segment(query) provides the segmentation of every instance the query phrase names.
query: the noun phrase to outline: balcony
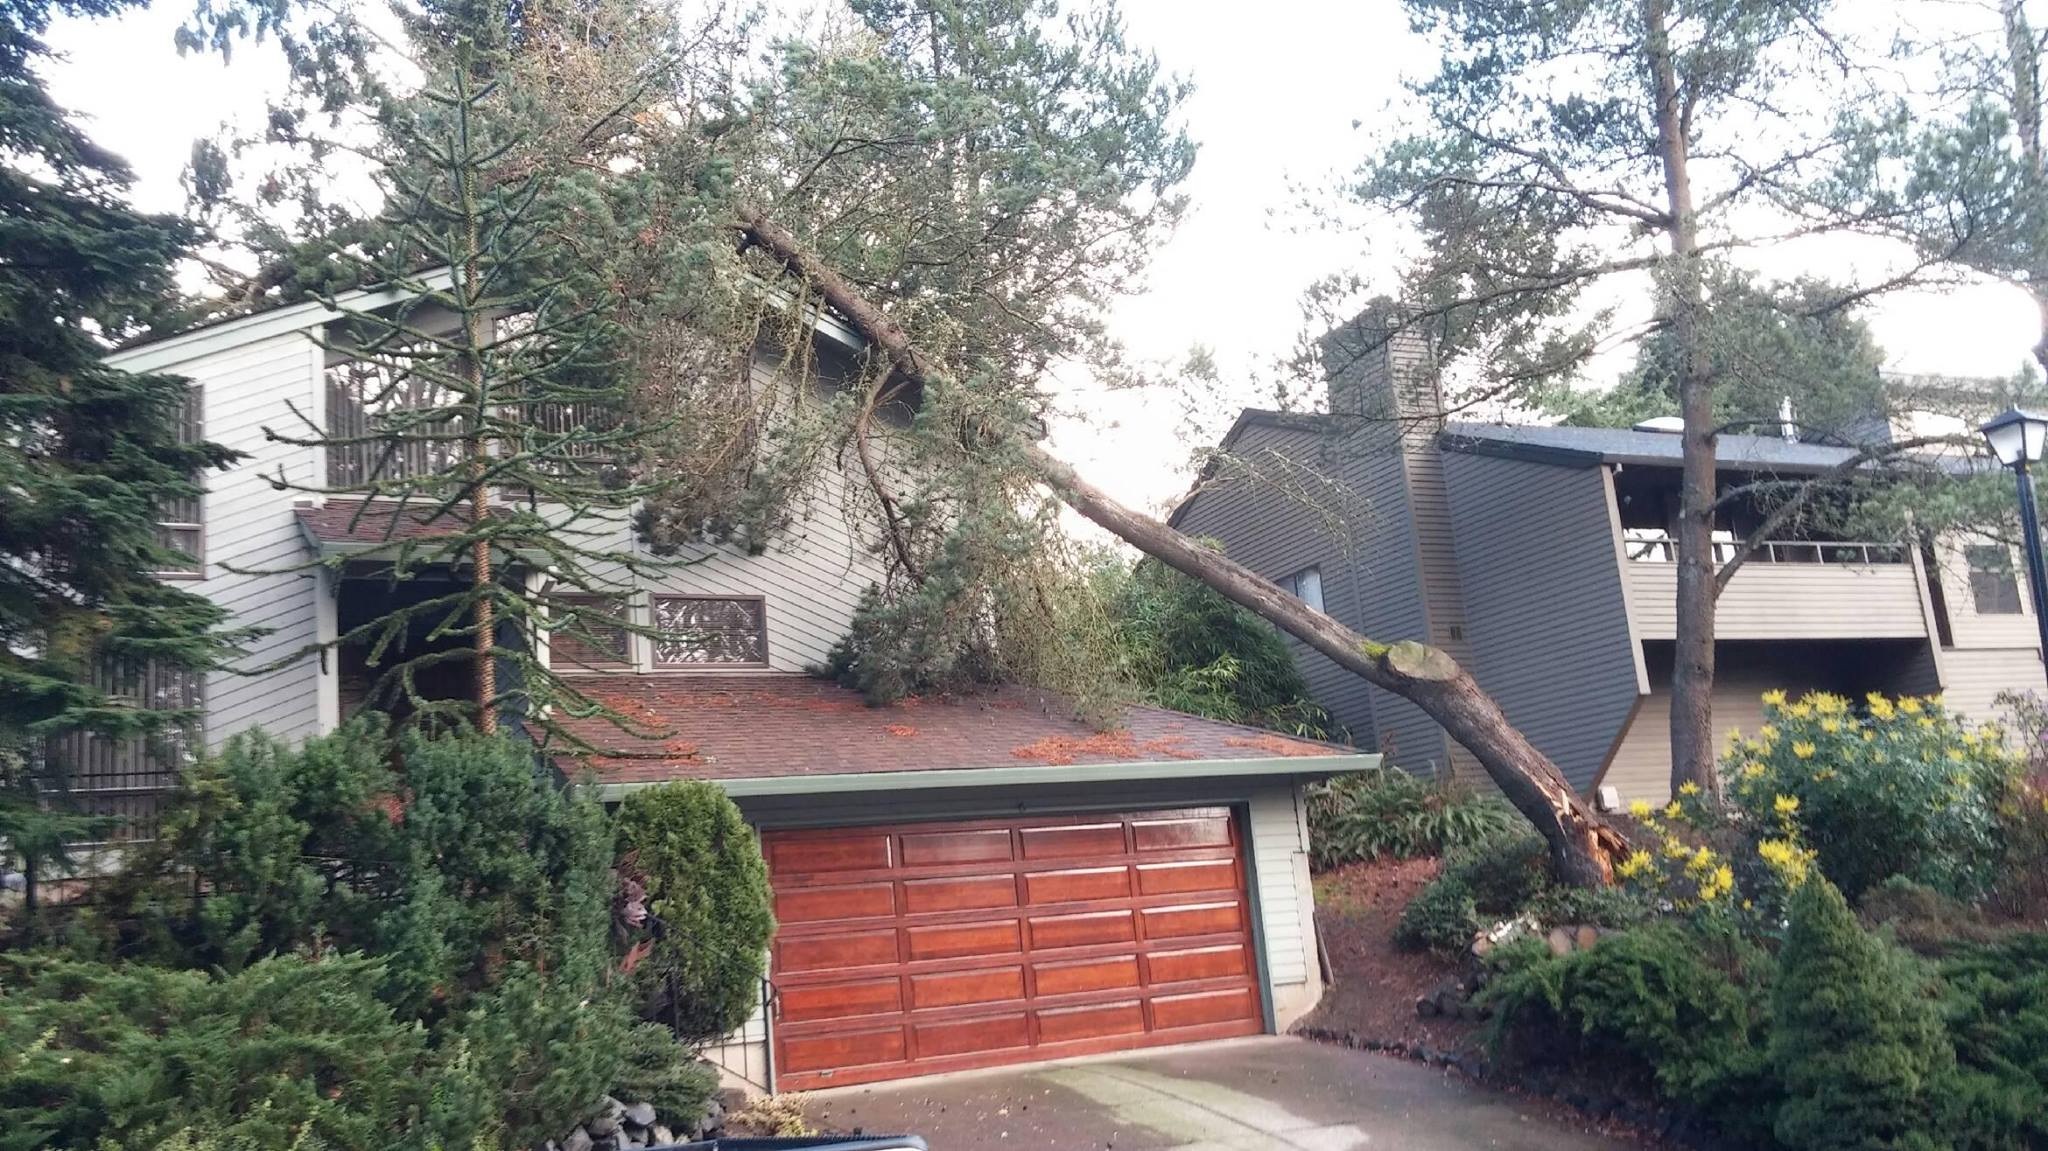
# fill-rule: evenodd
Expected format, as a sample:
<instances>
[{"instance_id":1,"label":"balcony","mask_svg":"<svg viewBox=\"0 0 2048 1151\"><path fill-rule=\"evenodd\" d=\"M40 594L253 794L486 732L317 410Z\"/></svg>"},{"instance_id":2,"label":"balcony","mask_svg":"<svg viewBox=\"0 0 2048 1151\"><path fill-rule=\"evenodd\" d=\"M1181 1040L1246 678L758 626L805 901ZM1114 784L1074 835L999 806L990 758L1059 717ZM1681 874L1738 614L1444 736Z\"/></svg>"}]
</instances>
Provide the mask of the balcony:
<instances>
[{"instance_id":1,"label":"balcony","mask_svg":"<svg viewBox=\"0 0 2048 1151\"><path fill-rule=\"evenodd\" d=\"M1927 627L1916 570L1907 547L1899 544L1838 541L1774 541L1764 544L1735 575L1717 602L1716 635L1719 639L1818 639L1915 638L1925 636ZM1633 530L1626 533L1624 572L1638 639L1673 639L1676 635L1674 543L1665 533ZM1716 564L1725 563L1735 549L1733 540L1716 540Z\"/></svg>"}]
</instances>

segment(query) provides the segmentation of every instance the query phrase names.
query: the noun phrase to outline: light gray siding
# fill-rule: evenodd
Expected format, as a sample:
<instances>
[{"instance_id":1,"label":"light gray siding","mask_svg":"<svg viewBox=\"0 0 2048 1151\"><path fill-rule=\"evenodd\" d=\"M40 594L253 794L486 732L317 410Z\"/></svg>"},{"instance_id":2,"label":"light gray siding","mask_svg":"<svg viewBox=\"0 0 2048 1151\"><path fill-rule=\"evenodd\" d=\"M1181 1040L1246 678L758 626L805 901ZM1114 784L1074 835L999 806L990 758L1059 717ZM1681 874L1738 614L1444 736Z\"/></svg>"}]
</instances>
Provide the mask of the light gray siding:
<instances>
[{"instance_id":1,"label":"light gray siding","mask_svg":"<svg viewBox=\"0 0 2048 1151\"><path fill-rule=\"evenodd\" d=\"M317 575L304 567L308 557L292 514L293 493L276 489L273 480L304 488L318 485L314 450L267 440L265 425L285 434L304 434L287 404L318 418L317 347L301 330L287 330L244 342L194 341L184 356L156 356L128 366L185 376L204 392L204 437L246 454L231 469L204 476L204 578L184 584L228 610L230 626L262 628L267 633L249 642L232 670L210 674L206 686L206 736L214 748L236 732L257 727L289 740L315 734L319 727L319 662L314 658L289 659L316 640ZM284 660L286 666L254 673Z\"/></svg>"},{"instance_id":2,"label":"light gray siding","mask_svg":"<svg viewBox=\"0 0 2048 1151\"><path fill-rule=\"evenodd\" d=\"M1228 557L1275 581L1312 566L1320 570L1326 613L1355 628L1361 619L1362 562L1357 548L1343 536L1354 528L1347 518L1370 515L1339 482L1343 461L1332 453L1330 436L1307 428L1254 424L1247 425L1228 447L1229 459L1182 508L1175 522L1182 532L1219 541ZM1364 747L1376 747L1373 708L1367 683L1291 638L1297 661L1314 699ZM1337 507L1316 508L1310 498Z\"/></svg>"},{"instance_id":3,"label":"light gray siding","mask_svg":"<svg viewBox=\"0 0 2048 1151\"><path fill-rule=\"evenodd\" d=\"M1645 688L1630 627L1616 547L1611 491L1604 468L1563 466L1447 451L1442 455L1467 616L1467 638L1476 653L1474 676L1501 705L1511 721L1581 789L1589 787L1608 762Z\"/></svg>"}]
</instances>

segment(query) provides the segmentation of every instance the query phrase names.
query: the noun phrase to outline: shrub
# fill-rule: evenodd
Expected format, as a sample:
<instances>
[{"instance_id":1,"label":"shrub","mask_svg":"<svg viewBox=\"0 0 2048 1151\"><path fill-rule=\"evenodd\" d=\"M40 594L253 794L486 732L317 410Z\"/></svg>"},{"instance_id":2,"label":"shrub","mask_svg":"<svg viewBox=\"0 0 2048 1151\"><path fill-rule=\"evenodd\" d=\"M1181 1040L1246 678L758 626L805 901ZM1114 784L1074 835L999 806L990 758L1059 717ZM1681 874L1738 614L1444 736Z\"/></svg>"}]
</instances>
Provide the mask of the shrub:
<instances>
[{"instance_id":1,"label":"shrub","mask_svg":"<svg viewBox=\"0 0 2048 1151\"><path fill-rule=\"evenodd\" d=\"M1404 947L1427 950L1447 955L1459 954L1469 947L1483 925L1469 889L1461 882L1440 875L1420 891L1404 909L1394 935L1395 942Z\"/></svg>"},{"instance_id":2,"label":"shrub","mask_svg":"<svg viewBox=\"0 0 2048 1151\"><path fill-rule=\"evenodd\" d=\"M117 967L45 957L6 956L0 964L0 1148L91 1147L107 1151L150 1151L175 1136L216 1146L323 1147L336 1151L368 1151L425 1146L434 1071L424 1032L396 1016L374 995L383 977L375 962L353 957L314 962L292 956L261 960L232 975L163 970L143 965Z\"/></svg>"},{"instance_id":3,"label":"shrub","mask_svg":"<svg viewBox=\"0 0 2048 1151\"><path fill-rule=\"evenodd\" d=\"M650 954L634 971L656 1007L652 1015L668 1023L685 1043L703 1043L743 1025L757 1004L765 954L774 927L770 889L758 842L734 804L716 784L680 781L632 793L620 807L615 825L622 866L644 889L654 943Z\"/></svg>"},{"instance_id":4,"label":"shrub","mask_svg":"<svg viewBox=\"0 0 2048 1151\"><path fill-rule=\"evenodd\" d=\"M1426 949L1447 955L1462 953L1486 923L1519 915L1551 887L1547 851L1541 839L1531 836L1488 840L1450 854L1440 874L1422 889L1404 910L1393 938L1402 946Z\"/></svg>"},{"instance_id":5,"label":"shrub","mask_svg":"<svg viewBox=\"0 0 2048 1151\"><path fill-rule=\"evenodd\" d=\"M1956 1134L1956 1146L1968 1148L2035 1148L2048 1146L2048 933L2025 933L1992 942L1959 946L1938 967L1943 983L1942 1011L1962 1074L1948 1130Z\"/></svg>"},{"instance_id":6,"label":"shrub","mask_svg":"<svg viewBox=\"0 0 2048 1151\"><path fill-rule=\"evenodd\" d=\"M1771 1062L1784 1094L1773 1125L1778 1138L1789 1147L1822 1151L1833 1148L1933 1148L1950 1145L1935 1115L1955 1082L1955 1058L1933 1000L1921 991L1926 981L1911 957L1861 929L1836 886L1819 878L1803 885L1795 897L1772 1002L1774 1027L1769 1046Z\"/></svg>"},{"instance_id":7,"label":"shrub","mask_svg":"<svg viewBox=\"0 0 2048 1151\"><path fill-rule=\"evenodd\" d=\"M1451 780L1437 785L1395 768L1381 768L1335 777L1311 791L1308 808L1313 862L1318 869L1380 858L1404 859L1443 854L1505 836L1521 823L1519 815L1496 797L1481 795Z\"/></svg>"},{"instance_id":8,"label":"shrub","mask_svg":"<svg viewBox=\"0 0 2048 1151\"><path fill-rule=\"evenodd\" d=\"M2013 765L1994 730L1973 730L1948 714L1934 698L1869 696L1865 714L1855 714L1843 698L1818 692L1788 704L1782 692L1764 696L1767 721L1752 738L1734 741L1723 769L1732 801L1760 828L1772 828L1788 804L1805 846L1816 852L1821 870L1851 899L1890 876L1903 875L1960 898L1976 898L1994 881L2000 853L1998 807L2013 778Z\"/></svg>"},{"instance_id":9,"label":"shrub","mask_svg":"<svg viewBox=\"0 0 2048 1151\"><path fill-rule=\"evenodd\" d=\"M1727 936L1711 937L1669 922L1605 936L1595 947L1558 957L1533 949L1528 962L1507 966L1483 991L1482 1001L1497 1009L1493 1044L1505 1057L1568 1061L1611 1074L1617 1069L1648 1071L1650 1087L1665 1098L1720 1123L1728 1133L1755 1137L1754 1114L1771 1093L1766 1055L1768 958Z\"/></svg>"},{"instance_id":10,"label":"shrub","mask_svg":"<svg viewBox=\"0 0 2048 1151\"><path fill-rule=\"evenodd\" d=\"M2010 918L2038 922L2048 917L2048 707L2037 694L2006 693L1997 700L2012 715L2021 763L2021 777L2008 791L1998 810L2005 857L1989 903L1996 911Z\"/></svg>"}]
</instances>

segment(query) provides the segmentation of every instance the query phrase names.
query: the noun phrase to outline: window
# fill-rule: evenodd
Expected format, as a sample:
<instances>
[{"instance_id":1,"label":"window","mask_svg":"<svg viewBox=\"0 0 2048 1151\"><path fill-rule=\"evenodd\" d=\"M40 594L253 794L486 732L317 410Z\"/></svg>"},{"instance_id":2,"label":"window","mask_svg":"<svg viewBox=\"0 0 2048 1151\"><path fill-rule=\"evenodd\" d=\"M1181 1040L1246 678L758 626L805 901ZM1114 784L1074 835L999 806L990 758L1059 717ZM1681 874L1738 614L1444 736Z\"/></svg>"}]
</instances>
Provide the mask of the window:
<instances>
[{"instance_id":1,"label":"window","mask_svg":"<svg viewBox=\"0 0 2048 1151\"><path fill-rule=\"evenodd\" d=\"M556 670L626 667L631 665L630 631L623 625L629 608L624 598L586 595L558 595L549 598L550 629L549 634L550 665Z\"/></svg>"},{"instance_id":2,"label":"window","mask_svg":"<svg viewBox=\"0 0 2048 1151\"><path fill-rule=\"evenodd\" d=\"M204 673L195 669L168 667L146 661L138 663L107 662L96 668L92 686L105 693L113 704L148 711L184 713L179 719L157 725L148 733L122 738L91 732L70 732L49 738L43 750L54 778L61 780L64 795L84 813L115 817L121 821L108 837L120 840L153 840L167 795L176 787L179 772L196 758L203 746Z\"/></svg>"},{"instance_id":3,"label":"window","mask_svg":"<svg viewBox=\"0 0 2048 1151\"><path fill-rule=\"evenodd\" d=\"M654 665L659 668L717 665L766 666L765 601L756 597L658 596L654 597Z\"/></svg>"},{"instance_id":4,"label":"window","mask_svg":"<svg viewBox=\"0 0 2048 1151\"><path fill-rule=\"evenodd\" d=\"M185 562L156 574L177 578L201 578L204 574L203 552L204 532L201 498L196 492L193 496L165 501L158 511L157 543L185 556ZM195 387L188 389L177 416L176 439L180 445L196 444L204 438L202 392Z\"/></svg>"},{"instance_id":5,"label":"window","mask_svg":"<svg viewBox=\"0 0 2048 1151\"><path fill-rule=\"evenodd\" d=\"M2002 545L1972 545L1965 549L1971 591L1976 612L1981 615L2018 614L2023 611L2016 575L2009 548Z\"/></svg>"},{"instance_id":6,"label":"window","mask_svg":"<svg viewBox=\"0 0 2048 1151\"><path fill-rule=\"evenodd\" d=\"M1324 611L1322 584L1319 568L1312 566L1278 580L1279 586L1308 606L1318 611Z\"/></svg>"}]
</instances>

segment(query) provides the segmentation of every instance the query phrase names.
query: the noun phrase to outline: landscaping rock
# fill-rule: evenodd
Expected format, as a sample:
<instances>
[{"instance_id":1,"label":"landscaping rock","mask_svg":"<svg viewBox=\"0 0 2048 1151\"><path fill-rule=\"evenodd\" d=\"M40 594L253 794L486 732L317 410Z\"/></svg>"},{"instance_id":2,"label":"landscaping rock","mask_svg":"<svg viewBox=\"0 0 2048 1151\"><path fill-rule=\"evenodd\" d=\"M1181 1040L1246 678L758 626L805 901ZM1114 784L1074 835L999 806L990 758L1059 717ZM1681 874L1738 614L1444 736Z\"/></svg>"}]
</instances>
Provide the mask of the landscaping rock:
<instances>
[{"instance_id":1,"label":"landscaping rock","mask_svg":"<svg viewBox=\"0 0 2048 1151\"><path fill-rule=\"evenodd\" d=\"M1577 928L1575 935L1575 942L1578 950L1588 950L1595 946L1599 938L1599 930L1591 925L1582 925Z\"/></svg>"},{"instance_id":2,"label":"landscaping rock","mask_svg":"<svg viewBox=\"0 0 2048 1151\"><path fill-rule=\"evenodd\" d=\"M1574 939L1572 933L1561 927L1554 927L1548 933L1546 939L1549 950L1555 956L1562 957L1571 953L1574 949Z\"/></svg>"},{"instance_id":3,"label":"landscaping rock","mask_svg":"<svg viewBox=\"0 0 2048 1151\"><path fill-rule=\"evenodd\" d=\"M619 1117L609 1113L601 1113L587 1122L585 1127L590 1135L597 1138L608 1138L618 1132L620 1125Z\"/></svg>"},{"instance_id":4,"label":"landscaping rock","mask_svg":"<svg viewBox=\"0 0 2048 1151\"><path fill-rule=\"evenodd\" d=\"M658 1123L651 1127L649 1146L656 1147L666 1146L678 1142L670 1128Z\"/></svg>"},{"instance_id":5,"label":"landscaping rock","mask_svg":"<svg viewBox=\"0 0 2048 1151\"><path fill-rule=\"evenodd\" d=\"M651 1104L644 1102L639 1102L626 1107L623 1112L626 1122L642 1128L650 1126L655 1122L656 1114L655 1108Z\"/></svg>"},{"instance_id":6,"label":"landscaping rock","mask_svg":"<svg viewBox=\"0 0 2048 1151\"><path fill-rule=\"evenodd\" d=\"M569 1133L561 1143L561 1151L593 1151L594 1141L592 1137L585 1127L579 1125Z\"/></svg>"},{"instance_id":7,"label":"landscaping rock","mask_svg":"<svg viewBox=\"0 0 2048 1151\"><path fill-rule=\"evenodd\" d=\"M1426 1018L1440 1015L1440 1007L1435 996L1426 995L1418 998L1415 1005L1417 1016Z\"/></svg>"}]
</instances>

